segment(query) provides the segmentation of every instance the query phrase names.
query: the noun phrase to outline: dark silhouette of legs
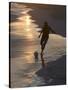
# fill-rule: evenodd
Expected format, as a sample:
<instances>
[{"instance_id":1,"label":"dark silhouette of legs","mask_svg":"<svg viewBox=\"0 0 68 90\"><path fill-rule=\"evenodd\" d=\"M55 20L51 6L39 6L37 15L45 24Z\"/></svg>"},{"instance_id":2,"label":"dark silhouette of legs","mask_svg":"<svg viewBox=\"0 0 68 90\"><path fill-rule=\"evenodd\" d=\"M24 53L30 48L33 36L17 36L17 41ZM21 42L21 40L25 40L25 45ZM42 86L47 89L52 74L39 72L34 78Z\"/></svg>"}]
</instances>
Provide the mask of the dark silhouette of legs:
<instances>
[{"instance_id":1,"label":"dark silhouette of legs","mask_svg":"<svg viewBox=\"0 0 68 90\"><path fill-rule=\"evenodd\" d=\"M43 53L44 49L49 37L47 36L46 38L42 38L41 41L41 55L42 67L45 67L45 65L43 57ZM43 41L42 42L42 40L43 40Z\"/></svg>"},{"instance_id":2,"label":"dark silhouette of legs","mask_svg":"<svg viewBox=\"0 0 68 90\"><path fill-rule=\"evenodd\" d=\"M41 41L41 54L43 54L44 49L49 37L47 36L46 38L42 38Z\"/></svg>"}]
</instances>

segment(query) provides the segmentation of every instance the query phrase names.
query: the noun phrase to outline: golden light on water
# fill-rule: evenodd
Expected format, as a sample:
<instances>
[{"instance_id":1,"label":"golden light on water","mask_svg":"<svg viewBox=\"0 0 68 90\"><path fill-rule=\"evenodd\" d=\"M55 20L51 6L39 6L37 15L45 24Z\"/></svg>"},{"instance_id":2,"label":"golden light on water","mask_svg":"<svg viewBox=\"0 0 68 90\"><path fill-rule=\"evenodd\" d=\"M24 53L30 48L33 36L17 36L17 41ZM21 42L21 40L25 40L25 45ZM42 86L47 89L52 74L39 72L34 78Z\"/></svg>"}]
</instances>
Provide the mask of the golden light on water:
<instances>
[{"instance_id":1,"label":"golden light on water","mask_svg":"<svg viewBox=\"0 0 68 90\"><path fill-rule=\"evenodd\" d=\"M21 9L20 16L18 17L16 22L12 22L11 24L12 30L11 34L12 32L12 34L25 39L34 40L37 38L38 34L36 30L38 29L38 25L34 22L36 21L31 18L32 17L29 13L29 11L30 11L34 10L30 8L27 8L27 6L23 6L23 9ZM17 9L17 11L20 10L18 9ZM14 11L16 12L16 10ZM18 12L17 12L17 13L18 13Z\"/></svg>"},{"instance_id":2,"label":"golden light on water","mask_svg":"<svg viewBox=\"0 0 68 90\"><path fill-rule=\"evenodd\" d=\"M36 25L33 23L31 22L33 22L30 15L26 13L26 14L23 15L18 18L18 22L15 22L11 23L11 25L13 28L14 29L11 33L19 36L23 36L21 37L25 36L25 38L30 39L34 39L36 35L37 31L36 33Z\"/></svg>"},{"instance_id":3,"label":"golden light on water","mask_svg":"<svg viewBox=\"0 0 68 90\"><path fill-rule=\"evenodd\" d=\"M30 17L28 14L26 14L25 19L25 24L26 28L25 26L26 30L26 31L30 31L30 26L31 22Z\"/></svg>"}]
</instances>

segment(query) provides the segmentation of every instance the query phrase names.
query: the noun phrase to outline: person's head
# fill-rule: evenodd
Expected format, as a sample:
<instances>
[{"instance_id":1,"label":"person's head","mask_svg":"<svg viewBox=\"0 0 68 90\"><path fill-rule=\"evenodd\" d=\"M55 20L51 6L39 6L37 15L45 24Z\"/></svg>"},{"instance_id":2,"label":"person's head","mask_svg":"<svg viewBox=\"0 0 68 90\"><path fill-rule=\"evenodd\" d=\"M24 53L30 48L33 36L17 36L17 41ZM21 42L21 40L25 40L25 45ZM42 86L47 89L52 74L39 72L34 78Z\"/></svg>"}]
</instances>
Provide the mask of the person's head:
<instances>
[{"instance_id":1,"label":"person's head","mask_svg":"<svg viewBox=\"0 0 68 90\"><path fill-rule=\"evenodd\" d=\"M49 24L45 21L44 24L46 26Z\"/></svg>"}]
</instances>

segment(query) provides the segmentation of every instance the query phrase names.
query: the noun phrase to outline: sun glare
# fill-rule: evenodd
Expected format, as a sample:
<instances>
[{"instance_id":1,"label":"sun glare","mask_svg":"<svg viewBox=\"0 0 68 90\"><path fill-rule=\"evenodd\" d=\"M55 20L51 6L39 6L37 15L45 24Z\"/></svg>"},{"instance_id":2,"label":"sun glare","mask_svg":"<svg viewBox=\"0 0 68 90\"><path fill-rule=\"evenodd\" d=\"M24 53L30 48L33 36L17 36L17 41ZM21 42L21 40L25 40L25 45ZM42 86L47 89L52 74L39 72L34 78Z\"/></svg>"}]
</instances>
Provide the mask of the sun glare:
<instances>
[{"instance_id":1,"label":"sun glare","mask_svg":"<svg viewBox=\"0 0 68 90\"><path fill-rule=\"evenodd\" d=\"M30 20L30 16L27 14L25 17L25 22L26 30L29 31L30 31L30 22L31 24Z\"/></svg>"}]
</instances>

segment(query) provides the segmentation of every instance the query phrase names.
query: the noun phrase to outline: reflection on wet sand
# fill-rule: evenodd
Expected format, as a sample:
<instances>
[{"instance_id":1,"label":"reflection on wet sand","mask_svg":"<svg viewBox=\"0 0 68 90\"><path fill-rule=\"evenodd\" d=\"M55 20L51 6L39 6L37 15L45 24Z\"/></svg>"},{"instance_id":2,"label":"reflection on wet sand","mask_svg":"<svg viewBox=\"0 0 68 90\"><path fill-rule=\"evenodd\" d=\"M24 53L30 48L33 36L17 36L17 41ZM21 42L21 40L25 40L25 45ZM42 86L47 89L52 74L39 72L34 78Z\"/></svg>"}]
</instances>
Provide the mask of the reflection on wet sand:
<instances>
[{"instance_id":1,"label":"reflection on wet sand","mask_svg":"<svg viewBox=\"0 0 68 90\"><path fill-rule=\"evenodd\" d=\"M33 39L37 37L37 32L36 31L38 28L39 30L38 25L36 25L33 21L32 19L31 21L31 16L28 14L24 14L26 15L23 15L18 18L18 22L14 22L10 24L11 26L11 30L12 28L11 34L19 35L23 37L23 36L28 39L28 38L32 39L31 38Z\"/></svg>"},{"instance_id":2,"label":"reflection on wet sand","mask_svg":"<svg viewBox=\"0 0 68 90\"><path fill-rule=\"evenodd\" d=\"M47 66L46 60L44 60L43 54L40 55L41 57L42 68L46 68Z\"/></svg>"},{"instance_id":3,"label":"reflection on wet sand","mask_svg":"<svg viewBox=\"0 0 68 90\"><path fill-rule=\"evenodd\" d=\"M12 38L11 42L12 46L11 44L12 49L11 52L12 50L11 55L12 53L12 59L14 57L18 60L20 58L24 59L26 60L23 60L23 63L26 63L24 61L26 61L28 63L34 62L33 59L33 54L36 49L37 51L38 45L36 44L40 42L37 42L37 38L38 34L36 30L39 29L37 24L34 23L34 20L32 20L30 15L27 13L32 10L32 9L24 7L24 11L21 12L21 16L16 19L19 21L15 22L12 22L10 23L11 27L11 33L10 31L11 35L11 39ZM19 54L20 56L18 59ZM25 54L28 53L28 55ZM16 57L17 55L17 59ZM23 58L22 57L23 55Z\"/></svg>"}]
</instances>

